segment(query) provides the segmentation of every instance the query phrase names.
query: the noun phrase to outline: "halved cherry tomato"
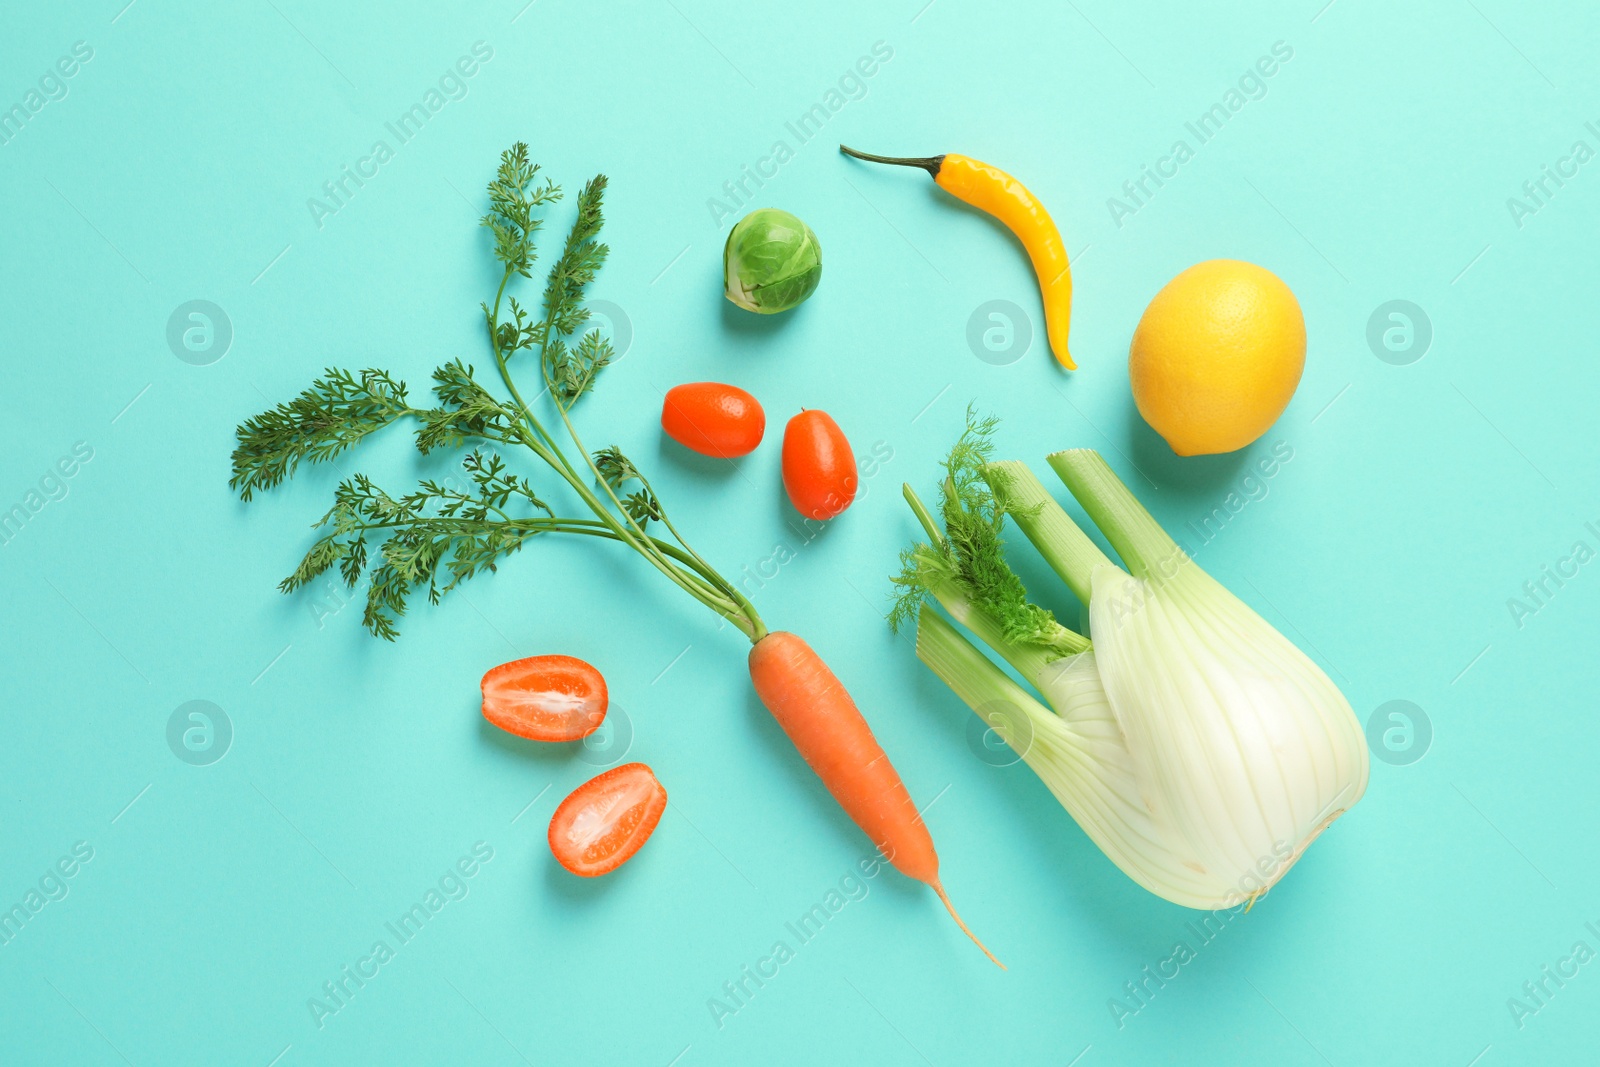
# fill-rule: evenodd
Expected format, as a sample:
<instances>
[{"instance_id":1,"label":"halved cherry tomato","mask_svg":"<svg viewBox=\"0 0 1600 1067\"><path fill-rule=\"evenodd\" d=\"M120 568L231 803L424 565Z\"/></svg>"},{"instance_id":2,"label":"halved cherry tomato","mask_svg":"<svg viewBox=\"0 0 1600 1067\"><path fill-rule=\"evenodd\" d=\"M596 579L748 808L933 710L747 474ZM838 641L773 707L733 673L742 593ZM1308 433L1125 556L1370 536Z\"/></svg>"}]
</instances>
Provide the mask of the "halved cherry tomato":
<instances>
[{"instance_id":1,"label":"halved cherry tomato","mask_svg":"<svg viewBox=\"0 0 1600 1067\"><path fill-rule=\"evenodd\" d=\"M849 442L835 421L821 410L804 410L789 421L786 427L782 451L782 474L784 486L794 507L805 517L820 520L831 519L845 510L855 498L858 482L856 464Z\"/></svg>"},{"instance_id":2,"label":"halved cherry tomato","mask_svg":"<svg viewBox=\"0 0 1600 1067\"><path fill-rule=\"evenodd\" d=\"M548 838L552 854L565 869L579 876L594 877L608 873L627 861L653 833L667 804L667 793L647 765L635 762L613 768L580 785L557 807L550 824Z\"/></svg>"},{"instance_id":3,"label":"halved cherry tomato","mask_svg":"<svg viewBox=\"0 0 1600 1067\"><path fill-rule=\"evenodd\" d=\"M482 678L483 714L491 723L511 733L534 740L556 742L578 740L594 732L603 721L608 707L608 691L602 675L586 661L565 655L543 655L507 662L492 669Z\"/></svg>"},{"instance_id":4,"label":"halved cherry tomato","mask_svg":"<svg viewBox=\"0 0 1600 1067\"><path fill-rule=\"evenodd\" d=\"M754 450L764 437L765 415L760 403L748 392L730 385L712 382L678 384L666 393L662 413L662 425L665 432L683 446L702 454L723 458L742 456Z\"/></svg>"}]
</instances>

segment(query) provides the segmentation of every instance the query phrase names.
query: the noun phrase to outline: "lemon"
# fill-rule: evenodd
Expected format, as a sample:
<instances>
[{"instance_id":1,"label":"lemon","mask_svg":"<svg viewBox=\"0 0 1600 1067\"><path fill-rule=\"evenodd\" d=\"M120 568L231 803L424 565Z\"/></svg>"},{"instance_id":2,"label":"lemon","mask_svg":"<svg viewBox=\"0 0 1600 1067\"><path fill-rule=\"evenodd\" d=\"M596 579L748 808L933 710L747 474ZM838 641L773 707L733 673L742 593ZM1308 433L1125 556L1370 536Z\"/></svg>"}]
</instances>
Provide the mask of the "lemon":
<instances>
[{"instance_id":1,"label":"lemon","mask_svg":"<svg viewBox=\"0 0 1600 1067\"><path fill-rule=\"evenodd\" d=\"M1251 263L1222 259L1200 262L1177 275L1149 303L1134 334L1129 353L1130 382L1138 411L1179 456L1228 453L1246 446L1264 434L1287 407L1303 372L1306 343L1305 320L1292 290L1272 272Z\"/></svg>"}]
</instances>

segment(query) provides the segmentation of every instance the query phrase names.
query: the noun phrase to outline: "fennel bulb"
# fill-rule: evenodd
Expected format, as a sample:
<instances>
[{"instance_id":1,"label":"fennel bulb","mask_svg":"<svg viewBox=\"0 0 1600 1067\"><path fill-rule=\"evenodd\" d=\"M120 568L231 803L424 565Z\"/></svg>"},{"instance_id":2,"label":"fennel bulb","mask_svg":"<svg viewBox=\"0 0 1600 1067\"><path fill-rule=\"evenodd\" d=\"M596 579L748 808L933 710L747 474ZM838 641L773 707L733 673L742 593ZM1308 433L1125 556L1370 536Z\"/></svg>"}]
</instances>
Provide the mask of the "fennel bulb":
<instances>
[{"instance_id":1,"label":"fennel bulb","mask_svg":"<svg viewBox=\"0 0 1600 1067\"><path fill-rule=\"evenodd\" d=\"M1185 555L1093 450L1053 454L1048 460L1126 564L1127 571L1104 556L1021 463L988 463L993 420L971 421L970 425L948 460L940 510L947 529L943 533L907 486L906 494L932 542L906 550L894 624L918 617L917 655L1012 745L1097 845L1128 875L1151 892L1184 906L1213 909L1252 901L1280 878L1322 830L1360 798L1367 784L1368 758L1363 731L1340 691L1310 659ZM1032 602L1002 556L999 531L1008 514L1088 609L1092 645ZM924 602L928 595L1018 671L1049 704L1035 699Z\"/></svg>"}]
</instances>

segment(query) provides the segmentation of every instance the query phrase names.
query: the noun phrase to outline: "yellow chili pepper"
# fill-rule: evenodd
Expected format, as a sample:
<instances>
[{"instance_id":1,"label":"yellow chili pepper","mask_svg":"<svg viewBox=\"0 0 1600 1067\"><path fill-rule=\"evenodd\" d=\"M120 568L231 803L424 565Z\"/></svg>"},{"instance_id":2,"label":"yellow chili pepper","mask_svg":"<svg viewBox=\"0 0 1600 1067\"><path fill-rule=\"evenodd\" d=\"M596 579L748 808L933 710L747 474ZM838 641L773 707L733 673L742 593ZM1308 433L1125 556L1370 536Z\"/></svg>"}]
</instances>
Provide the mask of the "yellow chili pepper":
<instances>
[{"instance_id":1,"label":"yellow chili pepper","mask_svg":"<svg viewBox=\"0 0 1600 1067\"><path fill-rule=\"evenodd\" d=\"M885 157L860 152L841 145L840 150L848 155L871 162L918 167L927 170L938 185L953 196L996 217L1023 242L1039 282L1050 349L1065 369L1076 369L1067 347L1072 290L1069 259L1061 235L1045 208L1020 181L996 167L962 155L952 153L920 158Z\"/></svg>"}]
</instances>

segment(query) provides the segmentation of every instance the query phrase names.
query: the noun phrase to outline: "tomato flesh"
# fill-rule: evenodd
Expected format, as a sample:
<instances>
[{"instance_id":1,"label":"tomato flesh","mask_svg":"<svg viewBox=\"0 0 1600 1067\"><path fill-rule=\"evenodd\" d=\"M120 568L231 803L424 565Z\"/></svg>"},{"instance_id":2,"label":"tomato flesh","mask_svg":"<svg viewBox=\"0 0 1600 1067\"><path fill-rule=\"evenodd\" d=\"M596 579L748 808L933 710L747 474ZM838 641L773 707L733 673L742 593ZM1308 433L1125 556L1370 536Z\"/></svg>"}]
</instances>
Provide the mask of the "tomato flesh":
<instances>
[{"instance_id":1,"label":"tomato flesh","mask_svg":"<svg viewBox=\"0 0 1600 1067\"><path fill-rule=\"evenodd\" d=\"M580 785L557 808L549 825L548 840L553 856L567 870L582 877L595 877L612 871L631 858L653 833L667 804L667 793L648 766L642 763L630 763L611 769Z\"/></svg>"},{"instance_id":2,"label":"tomato flesh","mask_svg":"<svg viewBox=\"0 0 1600 1067\"><path fill-rule=\"evenodd\" d=\"M608 691L601 673L585 661L566 655L543 655L507 662L492 669L482 678L483 714L488 721L511 733L534 740L552 742L579 740L597 730L608 709Z\"/></svg>"}]
</instances>

